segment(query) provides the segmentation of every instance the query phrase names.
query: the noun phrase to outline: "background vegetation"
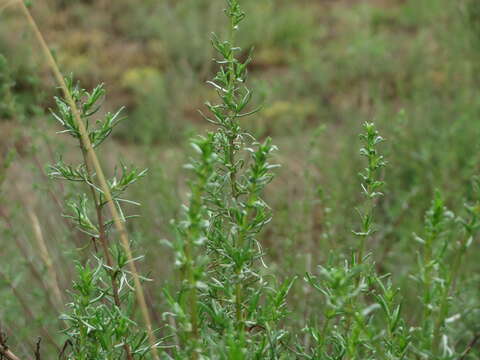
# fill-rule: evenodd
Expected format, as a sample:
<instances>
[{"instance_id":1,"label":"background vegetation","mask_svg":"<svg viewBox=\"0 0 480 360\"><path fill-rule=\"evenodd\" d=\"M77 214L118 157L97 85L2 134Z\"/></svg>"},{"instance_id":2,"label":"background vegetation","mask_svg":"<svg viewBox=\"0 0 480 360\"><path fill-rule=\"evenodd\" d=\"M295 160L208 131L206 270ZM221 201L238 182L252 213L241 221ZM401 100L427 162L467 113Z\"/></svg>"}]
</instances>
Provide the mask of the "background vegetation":
<instances>
[{"instance_id":1,"label":"background vegetation","mask_svg":"<svg viewBox=\"0 0 480 360\"><path fill-rule=\"evenodd\" d=\"M275 273L280 280L317 272L317 264L326 264L331 255L348 260L360 240L351 231L358 228L355 210L363 200L358 173L364 166L360 155L362 123L374 120L385 141L381 146L389 167L381 170L386 195L377 201L375 232L365 244L380 274L390 273L394 287L401 287L405 320L413 327L420 326L419 283L411 277L417 275L424 244L418 238L428 233L423 221L437 189L442 193L439 208L445 206L457 215L463 214L464 204L476 202L475 176L480 174L480 93L480 6L476 0L412 0L328 1L241 0L247 16L237 39L243 49L255 48L250 70L249 87L254 90L254 104L263 104L263 110L242 124L261 141L271 136L280 150L274 153L274 162L281 165L264 197L274 212L273 220L257 238L265 251L266 275ZM147 301L156 326L161 328L168 305L160 286L175 284L174 255L164 240L176 237L170 220L181 217L180 204L187 201L188 185L183 167L191 153L187 144L191 135L211 129L196 110L204 108L204 102L215 98L215 91L204 83L218 71L210 41L211 31L225 38L228 28L221 0L141 1L114 0L90 1L51 0L33 2L33 13L63 71L73 73L88 90L103 82L109 91L102 113L126 105L125 118L99 155L106 169L112 169L118 159L149 171L140 184L127 190L128 196L143 205L126 211L141 215L127 223L135 247L147 255L137 266L154 281L145 283ZM46 353L65 341L58 318L64 311L76 270L72 263L91 251L91 243L63 217L64 199L76 197L75 186L52 181L46 175L46 164L57 162L59 152L67 161L79 160L68 138L54 134L59 130L48 109L54 108L55 85L40 51L16 5L0 9L0 235L0 319L9 336L9 344L21 354L31 354L37 336L42 336ZM474 238L463 260L451 321L455 323L456 355L463 352L480 331L478 239ZM323 297L301 280L294 283L289 295L289 326L304 329L315 316ZM458 241L456 229L441 234L449 245ZM480 351L472 349L466 356L477 359ZM438 262L448 267L452 258L441 258ZM247 58L247 49L239 57Z\"/></svg>"}]
</instances>

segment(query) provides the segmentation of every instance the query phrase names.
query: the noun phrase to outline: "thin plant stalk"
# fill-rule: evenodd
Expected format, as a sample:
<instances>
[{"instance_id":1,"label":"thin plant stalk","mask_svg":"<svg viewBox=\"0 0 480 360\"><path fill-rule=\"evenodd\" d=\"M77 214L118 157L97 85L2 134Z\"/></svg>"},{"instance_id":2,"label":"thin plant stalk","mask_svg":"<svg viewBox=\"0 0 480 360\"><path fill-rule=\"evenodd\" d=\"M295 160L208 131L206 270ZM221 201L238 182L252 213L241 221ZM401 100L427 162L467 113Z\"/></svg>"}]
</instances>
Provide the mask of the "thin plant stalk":
<instances>
[{"instance_id":1,"label":"thin plant stalk","mask_svg":"<svg viewBox=\"0 0 480 360\"><path fill-rule=\"evenodd\" d=\"M20 351L24 354L21 355L27 360L33 360L32 356L28 355L35 346L32 342L27 339L19 339L16 335L19 331L18 327L12 324L8 324L8 329L4 324L0 323L0 333L3 332L1 338L0 343L3 343L3 350L10 350L9 356L17 356L18 360L22 358L17 355ZM9 349L6 336L8 330L8 332L10 337L16 340L16 347L15 352Z\"/></svg>"},{"instance_id":2,"label":"thin plant stalk","mask_svg":"<svg viewBox=\"0 0 480 360\"><path fill-rule=\"evenodd\" d=\"M2 329L0 326L0 357L9 360L20 360L20 358L13 353L9 348L6 342L5 335L2 331Z\"/></svg>"},{"instance_id":3,"label":"thin plant stalk","mask_svg":"<svg viewBox=\"0 0 480 360\"><path fill-rule=\"evenodd\" d=\"M440 302L439 315L435 325L433 339L433 347L435 352L440 342L441 334L441 329L445 320L448 315L448 306L449 298L455 289L456 282L461 269L462 261L468 246L469 236L470 238L471 234L469 234L465 237L464 237L457 252L456 252L451 272L449 275L444 293Z\"/></svg>"},{"instance_id":4,"label":"thin plant stalk","mask_svg":"<svg viewBox=\"0 0 480 360\"><path fill-rule=\"evenodd\" d=\"M189 297L190 315L190 319L192 326L191 336L191 340L195 343L197 342L199 334L198 327L198 308L197 304L198 300L198 295L197 293L193 269L193 252L191 242L187 240L185 247L186 262L186 266L187 280L189 284ZM193 359L197 359L197 353L193 351Z\"/></svg>"},{"instance_id":5,"label":"thin plant stalk","mask_svg":"<svg viewBox=\"0 0 480 360\"><path fill-rule=\"evenodd\" d=\"M30 218L34 232L34 237L37 243L39 250L40 256L46 267L49 275L49 286L51 290L54 294L57 302L57 306L63 306L64 301L58 283L58 279L57 274L55 270L53 262L46 244L43 235L41 227L39 220L37 216L31 208L28 208L28 214Z\"/></svg>"},{"instance_id":6,"label":"thin plant stalk","mask_svg":"<svg viewBox=\"0 0 480 360\"><path fill-rule=\"evenodd\" d=\"M235 294L236 317L238 330L243 330L243 310L242 312L243 293L242 289L243 285L239 280L236 285ZM229 165L231 169L235 169L236 158L235 157L235 141L238 136L237 132L230 132L229 137ZM234 51L230 51L228 71L229 73L229 88L234 90L236 76L234 64L235 58ZM238 200L239 194L237 187L237 176L236 171L232 170L230 173L230 177L232 197L236 200ZM233 15L230 19L230 38L229 40L232 45L235 43L235 33L236 27ZM242 233L239 233L237 245L238 248L243 248L244 244ZM229 117L232 122L235 121L238 114L234 111L230 111ZM239 266L236 273L238 279L240 277L241 269Z\"/></svg>"},{"instance_id":7,"label":"thin plant stalk","mask_svg":"<svg viewBox=\"0 0 480 360\"><path fill-rule=\"evenodd\" d=\"M17 3L18 2L22 1L20 0L9 0L11 1L6 1L4 4L0 5L0 13L4 10L10 6L11 6Z\"/></svg>"},{"instance_id":8,"label":"thin plant stalk","mask_svg":"<svg viewBox=\"0 0 480 360\"><path fill-rule=\"evenodd\" d=\"M20 358L15 355L3 342L3 339L0 343L0 356L8 360L20 360Z\"/></svg>"},{"instance_id":9,"label":"thin plant stalk","mask_svg":"<svg viewBox=\"0 0 480 360\"><path fill-rule=\"evenodd\" d=\"M361 231L353 231L360 239L360 243L358 249L357 262L360 266L363 262L366 244L367 239L374 233L373 220L373 213L376 203L376 199L384 195L380 191L384 184L379 178L381 168L386 165L383 156L378 153L377 145L385 140L379 134L374 124L366 122L363 125L364 133L360 135L364 146L360 149L360 154L367 158L367 167L359 174L362 180L362 193L365 198L365 203L363 211L359 209L359 213L361 220Z\"/></svg>"},{"instance_id":10,"label":"thin plant stalk","mask_svg":"<svg viewBox=\"0 0 480 360\"><path fill-rule=\"evenodd\" d=\"M188 332L190 340L194 345L198 342L199 334L198 304L198 297L194 272L194 259L192 239L196 239L198 235L198 229L194 228L189 230L189 235L185 244L186 268L186 275L189 287L189 292L188 299L190 310L191 331ZM192 207L201 205L200 193L198 191L192 195ZM192 359L194 360L198 359L198 355L197 351L192 351Z\"/></svg>"}]
</instances>

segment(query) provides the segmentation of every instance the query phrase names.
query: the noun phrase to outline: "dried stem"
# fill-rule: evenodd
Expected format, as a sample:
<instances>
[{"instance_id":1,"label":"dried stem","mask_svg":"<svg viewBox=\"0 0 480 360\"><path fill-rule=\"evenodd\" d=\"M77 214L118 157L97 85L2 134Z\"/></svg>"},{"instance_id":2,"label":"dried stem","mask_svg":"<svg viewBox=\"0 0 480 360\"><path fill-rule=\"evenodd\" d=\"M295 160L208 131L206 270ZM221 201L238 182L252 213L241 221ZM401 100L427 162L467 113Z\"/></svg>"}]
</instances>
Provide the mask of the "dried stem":
<instances>
[{"instance_id":1,"label":"dried stem","mask_svg":"<svg viewBox=\"0 0 480 360\"><path fill-rule=\"evenodd\" d=\"M0 5L0 12L1 12L6 9L6 8L15 4L18 2L20 2L20 0L9 0L11 1L6 1L4 4Z\"/></svg>"},{"instance_id":2,"label":"dried stem","mask_svg":"<svg viewBox=\"0 0 480 360\"><path fill-rule=\"evenodd\" d=\"M467 355L471 352L476 344L480 339L480 333L477 333L468 345L464 352L463 351L461 358L460 356L459 360L463 360L466 359Z\"/></svg>"},{"instance_id":3,"label":"dried stem","mask_svg":"<svg viewBox=\"0 0 480 360\"><path fill-rule=\"evenodd\" d=\"M57 302L57 306L63 306L64 301L59 287L58 282L57 274L54 267L53 262L44 239L39 220L37 216L31 208L27 207L28 214L30 218L34 232L34 238L36 239L40 254L40 256L46 267L49 275L49 285L50 289L54 294Z\"/></svg>"},{"instance_id":4,"label":"dried stem","mask_svg":"<svg viewBox=\"0 0 480 360\"><path fill-rule=\"evenodd\" d=\"M34 352L35 358L35 360L41 360L41 354L40 350L41 342L41 338L39 337L36 343L35 350L35 354Z\"/></svg>"},{"instance_id":5,"label":"dried stem","mask_svg":"<svg viewBox=\"0 0 480 360\"><path fill-rule=\"evenodd\" d=\"M2 331L0 327L0 357L5 358L8 360L20 360L20 358L15 355L8 347L7 343L6 342L6 336Z\"/></svg>"}]
</instances>

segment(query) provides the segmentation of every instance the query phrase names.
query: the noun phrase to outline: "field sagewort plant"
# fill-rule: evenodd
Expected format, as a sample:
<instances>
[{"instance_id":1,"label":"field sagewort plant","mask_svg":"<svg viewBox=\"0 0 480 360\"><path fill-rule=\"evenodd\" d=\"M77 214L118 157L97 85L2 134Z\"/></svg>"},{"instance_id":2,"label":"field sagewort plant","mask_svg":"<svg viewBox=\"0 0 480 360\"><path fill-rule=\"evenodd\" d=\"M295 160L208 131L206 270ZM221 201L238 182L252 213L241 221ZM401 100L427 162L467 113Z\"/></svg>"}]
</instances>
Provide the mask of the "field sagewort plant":
<instances>
[{"instance_id":1,"label":"field sagewort plant","mask_svg":"<svg viewBox=\"0 0 480 360\"><path fill-rule=\"evenodd\" d=\"M367 167L359 174L362 180L361 189L366 201L359 210L361 229L352 233L359 239L358 247L349 260L339 260L344 263L338 266L338 254L332 254L326 266L319 266L320 277L307 273L306 280L324 299L321 315L322 322L309 320L304 332L313 340L309 347L297 346L297 357L308 359L360 359L373 358L394 360L405 358L410 345L411 337L401 313L401 305L398 299L398 291L393 286L391 281L384 276L377 275L374 265L369 255L365 256L366 242L374 232L374 210L376 199L383 195L381 191L384 184L380 179L379 170L387 164L378 150L378 146L383 140L373 123L363 124L364 133L360 135L363 145L359 153L367 159Z\"/></svg>"},{"instance_id":2,"label":"field sagewort plant","mask_svg":"<svg viewBox=\"0 0 480 360\"><path fill-rule=\"evenodd\" d=\"M271 210L262 198L262 190L273 178L272 169L277 166L270 163L271 154L276 148L268 138L261 144L241 126L244 118L259 110L248 110L253 93L246 87L248 58L243 62L238 59L241 49L235 45L235 35L245 17L238 0L227 0L225 12L230 23L230 38L223 41L213 34L212 43L219 56L216 62L220 68L213 80L208 82L217 92L220 102L216 104L205 103L211 115L203 115L205 119L216 126L216 130L206 136L193 139L192 144L198 156L186 166L193 171L194 177L189 183L190 192L189 201L184 210L184 220L176 224L178 239L173 245L176 252L176 263L180 270L183 281L177 297L168 296L177 325L177 333L180 340L174 353L177 358L190 357L258 359L267 356L277 358L282 351L281 339L287 334L277 326L285 314L285 299L293 281L288 281L277 287L276 281L267 281L260 272L263 254L257 235L271 221Z\"/></svg>"},{"instance_id":3,"label":"field sagewort plant","mask_svg":"<svg viewBox=\"0 0 480 360\"><path fill-rule=\"evenodd\" d=\"M96 175L90 162L71 108L65 99L56 97L57 112L52 113L63 128L62 132L70 135L79 141L83 161L77 166L66 164L61 160L50 167L49 175L53 178L83 185L89 190L90 198L84 193L68 202L70 212L67 216L93 243L94 252L93 260L77 264L77 279L74 283L71 303L68 304L69 312L62 316L67 325L65 332L68 337L66 355L68 359L116 359L125 357L129 360L143 358L149 349L145 343L147 336L144 331L139 329L133 319L134 290L130 272L127 267L129 260L122 246L108 239L114 221L107 216L105 209L107 202L104 192L97 183ZM108 113L93 123L93 117L99 112L105 93L103 85L96 86L91 93L75 85L72 78L67 78L66 82L68 89L80 112L81 117L85 124L92 146L96 149L106 140L120 120L121 109L115 113ZM125 222L129 216L125 216L122 210L123 204L137 204L122 197L126 189L146 174L145 170L130 169L122 164L108 183L116 207L121 215L121 220Z\"/></svg>"}]
</instances>

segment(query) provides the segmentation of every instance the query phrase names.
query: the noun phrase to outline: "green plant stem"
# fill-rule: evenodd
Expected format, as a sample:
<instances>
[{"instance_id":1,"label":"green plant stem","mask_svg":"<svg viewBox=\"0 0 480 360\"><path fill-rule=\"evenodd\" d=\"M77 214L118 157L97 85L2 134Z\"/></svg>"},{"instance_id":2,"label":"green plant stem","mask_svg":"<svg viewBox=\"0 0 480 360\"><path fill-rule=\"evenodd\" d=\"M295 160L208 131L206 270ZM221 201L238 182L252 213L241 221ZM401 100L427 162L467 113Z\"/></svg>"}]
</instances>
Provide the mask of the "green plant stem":
<instances>
[{"instance_id":1,"label":"green plant stem","mask_svg":"<svg viewBox=\"0 0 480 360\"><path fill-rule=\"evenodd\" d=\"M195 348L198 341L199 332L198 331L198 298L194 276L192 247L191 245L190 236L187 240L185 245L186 267L187 279L189 288L188 291L189 296L188 296L190 315L190 320L192 328L191 331L188 331L189 335L189 339L192 343L194 347L194 351L192 353L192 359L197 359L198 355Z\"/></svg>"},{"instance_id":2,"label":"green plant stem","mask_svg":"<svg viewBox=\"0 0 480 360\"><path fill-rule=\"evenodd\" d=\"M369 235L372 230L371 227L365 227L363 230L364 235L361 236L359 249L358 250L358 257L357 261L359 265L363 264L365 250L367 239ZM369 198L366 205L365 216L371 217L373 213L375 198ZM371 163L373 161L369 158L369 166L370 172L374 172L375 170ZM373 190L369 183L367 186L367 194L371 194Z\"/></svg>"},{"instance_id":3,"label":"green plant stem","mask_svg":"<svg viewBox=\"0 0 480 360\"><path fill-rule=\"evenodd\" d=\"M325 342L327 335L328 330L330 325L331 319L331 317L327 317L322 328L321 334L321 338L319 342L320 349L324 350L323 349L325 344Z\"/></svg>"},{"instance_id":4,"label":"green plant stem","mask_svg":"<svg viewBox=\"0 0 480 360\"><path fill-rule=\"evenodd\" d=\"M235 300L237 328L239 331L243 331L243 320L243 285L240 278L242 270L242 266L237 266L236 273ZM229 157L231 172L230 177L232 196L236 201L239 195L237 188L237 184L235 162L235 141L238 136L236 132L231 129L232 133L229 136ZM234 50L232 49L230 54L229 63L229 85L232 92L235 92L235 67L234 63L235 59L234 54ZM233 18L231 18L230 29L230 42L232 46L235 40L235 27ZM235 246L242 251L244 246L243 235L241 231L238 236L238 240ZM236 125L235 123L237 115L236 113L232 111L229 117L231 122L232 127L236 130Z\"/></svg>"},{"instance_id":5,"label":"green plant stem","mask_svg":"<svg viewBox=\"0 0 480 360\"><path fill-rule=\"evenodd\" d=\"M437 353L440 341L440 335L441 329L448 315L448 300L450 295L454 291L458 275L459 274L462 262L466 249L465 245L468 240L468 236L467 238L463 240L459 250L456 252L454 262L452 266L452 270L449 277L444 293L440 302L440 306L439 315L435 325L433 340L433 349L435 355Z\"/></svg>"},{"instance_id":6,"label":"green plant stem","mask_svg":"<svg viewBox=\"0 0 480 360\"><path fill-rule=\"evenodd\" d=\"M432 251L432 243L434 240L430 235L429 238L426 240L424 254L424 266L426 266L425 273L425 290L423 296L423 300L425 305L429 304L431 300L431 293L432 275L431 271ZM431 310L428 306L424 306L423 321L425 326L428 319L431 314Z\"/></svg>"},{"instance_id":7,"label":"green plant stem","mask_svg":"<svg viewBox=\"0 0 480 360\"><path fill-rule=\"evenodd\" d=\"M243 320L242 301L243 303L242 285L240 277L241 275L242 267L241 263L236 269L236 277L235 296L237 328L240 330L243 328ZM238 197L237 189L236 184L236 173L237 172L233 171L235 161L234 140L232 135L230 139L229 147L230 153L230 165L232 170L230 174L232 197L236 201ZM238 240L235 245L239 249L243 252L243 234L241 230L238 235Z\"/></svg>"},{"instance_id":8,"label":"green plant stem","mask_svg":"<svg viewBox=\"0 0 480 360\"><path fill-rule=\"evenodd\" d=\"M199 235L197 226L190 226L186 239L185 245L186 267L186 275L188 283L188 296L190 315L190 320L192 328L188 333L188 336L194 347L194 351L192 353L192 359L197 360L198 355L195 349L198 341L199 336L198 313L198 298L197 289L194 271L194 258L192 241L198 238ZM191 212L196 213L200 209L201 203L201 193L199 189L203 188L203 184L195 188L192 194L191 205Z\"/></svg>"},{"instance_id":9,"label":"green plant stem","mask_svg":"<svg viewBox=\"0 0 480 360\"><path fill-rule=\"evenodd\" d=\"M236 313L237 327L238 331L243 329L242 323L243 325L243 321L242 300L242 284L241 284L239 279L240 275L240 271L237 271L237 282L235 292L236 300L235 305L236 303Z\"/></svg>"}]
</instances>

